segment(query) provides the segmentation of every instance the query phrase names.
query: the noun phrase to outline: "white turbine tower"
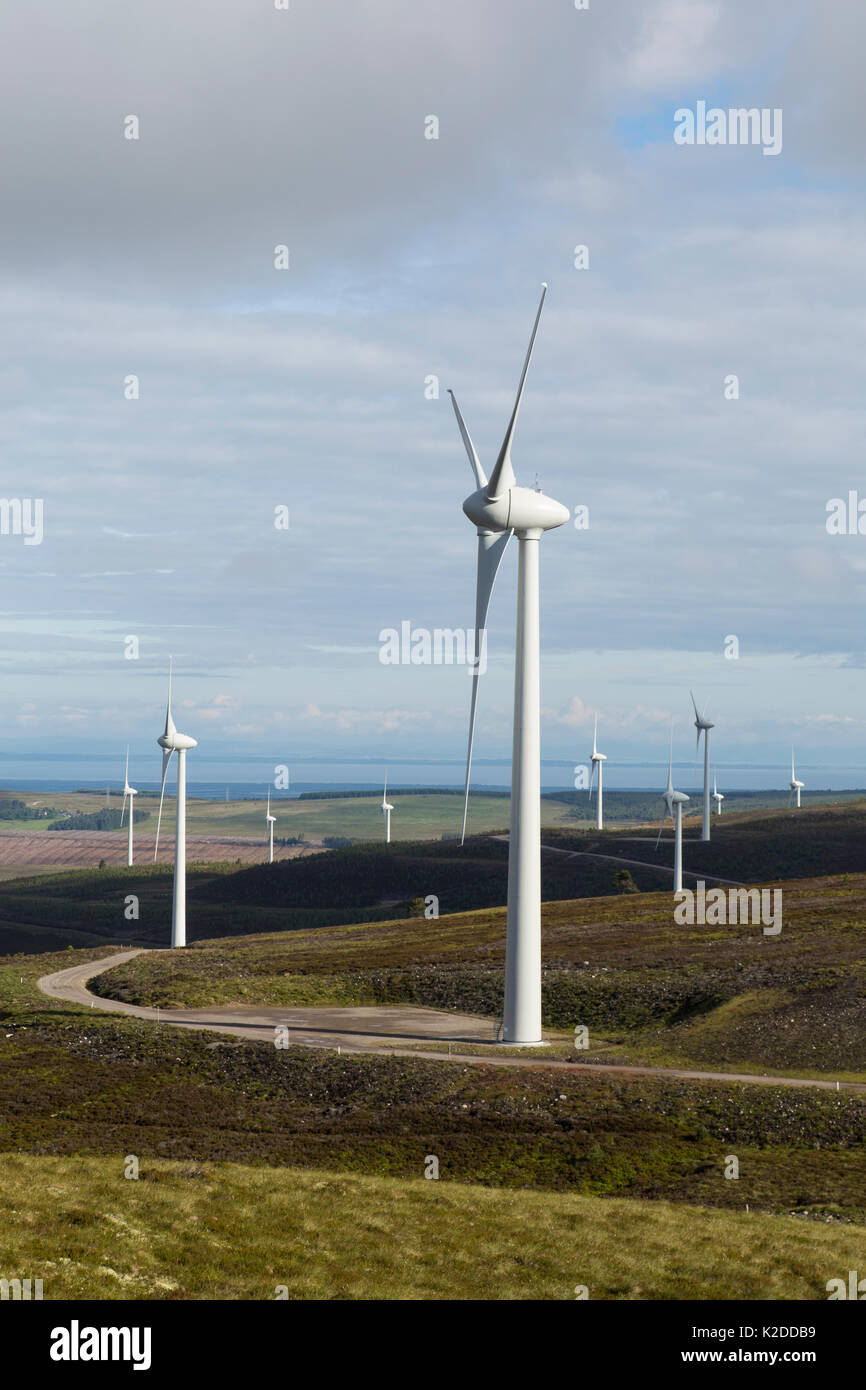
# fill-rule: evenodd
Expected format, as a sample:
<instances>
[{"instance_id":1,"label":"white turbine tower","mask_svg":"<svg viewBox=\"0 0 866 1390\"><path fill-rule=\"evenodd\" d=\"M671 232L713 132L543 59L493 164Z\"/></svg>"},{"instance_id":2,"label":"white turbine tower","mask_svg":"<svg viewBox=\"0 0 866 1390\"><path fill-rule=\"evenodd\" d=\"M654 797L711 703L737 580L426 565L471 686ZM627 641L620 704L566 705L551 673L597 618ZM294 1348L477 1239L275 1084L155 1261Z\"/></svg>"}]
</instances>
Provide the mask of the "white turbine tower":
<instances>
[{"instance_id":1,"label":"white turbine tower","mask_svg":"<svg viewBox=\"0 0 866 1390\"><path fill-rule=\"evenodd\" d=\"M714 726L706 717L706 703L703 715L699 712L693 692L690 692L695 714L694 724L696 729L696 757L700 747L701 734L704 734L704 767L702 829L701 840L710 841L710 798L709 775L709 732Z\"/></svg>"},{"instance_id":2,"label":"white turbine tower","mask_svg":"<svg viewBox=\"0 0 866 1390\"><path fill-rule=\"evenodd\" d=\"M490 479L486 478L453 393L449 392L477 487L463 503L464 514L476 525L478 537L475 634L462 841L465 837L480 662L489 603L496 575L511 534L517 534L519 545L510 834L503 1041L512 1044L540 1044L541 1032L540 689L539 612L539 543L544 532L567 523L570 516L568 509L539 491L518 487L511 460L511 446L547 288L544 284L509 424Z\"/></svg>"},{"instance_id":3,"label":"white turbine tower","mask_svg":"<svg viewBox=\"0 0 866 1390\"><path fill-rule=\"evenodd\" d=\"M720 815L722 811L722 807L721 804L724 799L724 795L718 792L716 784L716 773L714 768L713 777L713 798L716 802L716 814Z\"/></svg>"},{"instance_id":4,"label":"white turbine tower","mask_svg":"<svg viewBox=\"0 0 866 1390\"><path fill-rule=\"evenodd\" d=\"M122 828L127 799L129 799L129 810L127 856L127 866L133 866L133 833L134 811L134 798L138 793L137 789L130 786L128 782L129 749L127 746L125 776L122 807L120 824Z\"/></svg>"},{"instance_id":5,"label":"white turbine tower","mask_svg":"<svg viewBox=\"0 0 866 1390\"><path fill-rule=\"evenodd\" d=\"M186 943L186 751L197 746L197 740L177 731L171 712L172 668L170 663L168 695L165 730L157 741L163 750L161 790L154 856L154 863L157 858L162 809L167 773L172 754L177 753L176 827L175 846L175 861L172 912L172 947L185 947Z\"/></svg>"},{"instance_id":6,"label":"white turbine tower","mask_svg":"<svg viewBox=\"0 0 866 1390\"><path fill-rule=\"evenodd\" d=\"M592 768L590 786L590 799L592 795L593 782L597 765L598 773L597 806L596 828L603 830L603 763L607 756L597 751L597 727L598 721L596 715L594 730L593 749L591 759Z\"/></svg>"},{"instance_id":7,"label":"white turbine tower","mask_svg":"<svg viewBox=\"0 0 866 1390\"><path fill-rule=\"evenodd\" d=\"M391 823L390 819L394 806L387 801L387 774L386 772L384 783L383 800L381 809L385 817L385 842L390 844L391 836Z\"/></svg>"},{"instance_id":8,"label":"white turbine tower","mask_svg":"<svg viewBox=\"0 0 866 1390\"><path fill-rule=\"evenodd\" d=\"M674 892L682 891L682 817L683 805L690 800L687 794L675 790L672 781L672 729L671 738L668 779L666 789L663 795L665 809L660 826L656 846L657 851L666 819L669 815L674 824L675 840L674 871Z\"/></svg>"},{"instance_id":9,"label":"white turbine tower","mask_svg":"<svg viewBox=\"0 0 866 1390\"><path fill-rule=\"evenodd\" d=\"M268 786L267 801L266 824L268 826L269 834L269 857L268 862L273 864L273 851L274 831L275 817L270 812L270 789Z\"/></svg>"},{"instance_id":10,"label":"white turbine tower","mask_svg":"<svg viewBox=\"0 0 866 1390\"><path fill-rule=\"evenodd\" d=\"M804 789L805 784L796 778L794 762L794 749L792 745L791 783L790 784L789 807L793 804L796 797L796 807L800 808L801 802L800 791Z\"/></svg>"}]
</instances>

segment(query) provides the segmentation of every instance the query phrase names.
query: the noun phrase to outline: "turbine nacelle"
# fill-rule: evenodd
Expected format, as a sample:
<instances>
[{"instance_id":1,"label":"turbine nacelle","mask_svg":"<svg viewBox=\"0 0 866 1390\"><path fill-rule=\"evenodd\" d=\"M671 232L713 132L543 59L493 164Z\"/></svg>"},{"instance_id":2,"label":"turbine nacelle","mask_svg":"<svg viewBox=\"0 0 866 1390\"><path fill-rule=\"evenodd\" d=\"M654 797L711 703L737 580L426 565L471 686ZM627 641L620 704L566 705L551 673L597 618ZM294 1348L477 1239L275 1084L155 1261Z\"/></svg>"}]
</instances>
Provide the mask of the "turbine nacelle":
<instances>
[{"instance_id":1,"label":"turbine nacelle","mask_svg":"<svg viewBox=\"0 0 866 1390\"><path fill-rule=\"evenodd\" d=\"M545 531L557 528L570 520L570 513L564 505L538 491L514 485L492 500L487 487L480 488L464 500L463 511L479 530L500 533L514 530L518 532L536 530Z\"/></svg>"},{"instance_id":2,"label":"turbine nacelle","mask_svg":"<svg viewBox=\"0 0 866 1390\"><path fill-rule=\"evenodd\" d=\"M176 751L191 749L197 746L197 740L174 730L172 732L164 734L157 739L158 744L169 754Z\"/></svg>"}]
</instances>

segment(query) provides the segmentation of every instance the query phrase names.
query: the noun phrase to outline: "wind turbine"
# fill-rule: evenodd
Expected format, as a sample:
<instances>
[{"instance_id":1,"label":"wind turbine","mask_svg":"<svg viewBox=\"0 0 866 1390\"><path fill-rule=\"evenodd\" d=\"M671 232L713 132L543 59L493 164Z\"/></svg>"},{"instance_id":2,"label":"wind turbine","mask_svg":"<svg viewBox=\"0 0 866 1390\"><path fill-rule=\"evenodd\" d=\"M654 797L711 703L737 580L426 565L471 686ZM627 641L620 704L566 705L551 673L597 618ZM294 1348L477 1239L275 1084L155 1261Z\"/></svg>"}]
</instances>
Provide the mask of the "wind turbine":
<instances>
[{"instance_id":1,"label":"wind turbine","mask_svg":"<svg viewBox=\"0 0 866 1390\"><path fill-rule=\"evenodd\" d=\"M656 844L657 851L666 819L669 815L675 827L674 884L674 892L682 892L682 815L683 805L690 800L687 794L675 790L672 781L672 737L673 729L671 729L671 738L667 787L663 795L666 809L662 819Z\"/></svg>"},{"instance_id":2,"label":"wind turbine","mask_svg":"<svg viewBox=\"0 0 866 1390\"><path fill-rule=\"evenodd\" d=\"M273 846L275 817L270 812L270 790L268 786L267 802L266 823L269 830L269 857L268 862L273 864Z\"/></svg>"},{"instance_id":3,"label":"wind turbine","mask_svg":"<svg viewBox=\"0 0 866 1390\"><path fill-rule=\"evenodd\" d=\"M134 810L134 798L138 793L137 789L130 786L128 782L129 748L127 747L126 757L125 778L123 792L123 797L120 826L122 827L127 798L129 801L129 810L127 856L127 866L133 866L133 832Z\"/></svg>"},{"instance_id":4,"label":"wind turbine","mask_svg":"<svg viewBox=\"0 0 866 1390\"><path fill-rule=\"evenodd\" d=\"M171 947L185 947L186 943L186 751L197 746L197 740L177 731L171 712L172 666L170 661L168 694L165 729L157 741L163 750L161 790L154 856L154 863L157 858L163 801L167 774L172 753L177 753L175 863L173 890Z\"/></svg>"},{"instance_id":5,"label":"wind turbine","mask_svg":"<svg viewBox=\"0 0 866 1390\"><path fill-rule=\"evenodd\" d=\"M385 816L385 826L386 824L385 839L386 843L390 843L391 838L390 819L391 813L395 807L392 804L387 802L387 771L385 776L382 807L382 811Z\"/></svg>"},{"instance_id":6,"label":"wind turbine","mask_svg":"<svg viewBox=\"0 0 866 1390\"><path fill-rule=\"evenodd\" d=\"M565 524L571 516L567 508L536 490L518 487L511 460L511 446L547 288L544 284L509 424L489 482L480 463L453 393L449 392L477 488L463 503L463 511L477 529L476 619L462 841L465 835L480 665L479 654L495 578L511 534L517 534L519 549L515 660L514 708L503 1041L513 1044L541 1043L541 950L540 759L539 542L544 532Z\"/></svg>"},{"instance_id":7,"label":"wind turbine","mask_svg":"<svg viewBox=\"0 0 866 1390\"><path fill-rule=\"evenodd\" d=\"M800 808L801 803L800 794L805 785L803 782L796 779L794 763L794 750L792 745L792 764L789 801L789 808L793 803L796 795L796 807Z\"/></svg>"},{"instance_id":8,"label":"wind turbine","mask_svg":"<svg viewBox=\"0 0 866 1390\"><path fill-rule=\"evenodd\" d=\"M699 750L701 734L704 734L704 770L703 793L702 830L701 839L705 841L710 841L710 800L709 777L709 731L715 725L706 719L706 703L703 716L699 712L693 692L689 691L695 712L694 724L696 729L696 757Z\"/></svg>"},{"instance_id":9,"label":"wind turbine","mask_svg":"<svg viewBox=\"0 0 866 1390\"><path fill-rule=\"evenodd\" d=\"M592 766L590 786L590 799L592 795L592 790L597 764L598 772L597 811L596 826L598 830L603 830L603 763L607 756L597 751L597 726L598 720L596 715L595 720L593 746L591 761Z\"/></svg>"},{"instance_id":10,"label":"wind turbine","mask_svg":"<svg viewBox=\"0 0 866 1390\"><path fill-rule=\"evenodd\" d=\"M716 784L716 774L714 768L713 779L713 798L716 802L716 813L721 815L722 809L721 803L725 799L724 795L718 792Z\"/></svg>"}]
</instances>

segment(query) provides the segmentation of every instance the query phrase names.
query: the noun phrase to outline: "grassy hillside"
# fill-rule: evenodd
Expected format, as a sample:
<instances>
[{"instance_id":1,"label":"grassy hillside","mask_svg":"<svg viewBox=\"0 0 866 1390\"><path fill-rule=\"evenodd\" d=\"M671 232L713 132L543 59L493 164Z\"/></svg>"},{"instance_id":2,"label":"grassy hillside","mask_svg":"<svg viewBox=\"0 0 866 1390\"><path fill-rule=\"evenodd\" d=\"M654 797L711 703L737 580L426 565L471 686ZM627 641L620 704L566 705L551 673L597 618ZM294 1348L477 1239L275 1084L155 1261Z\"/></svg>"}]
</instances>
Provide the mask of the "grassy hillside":
<instances>
[{"instance_id":1,"label":"grassy hillside","mask_svg":"<svg viewBox=\"0 0 866 1390\"><path fill-rule=\"evenodd\" d=\"M119 1165L124 1155L285 1167L314 1167L386 1177L420 1178L425 1154L439 1155L444 1177L462 1183L647 1199L777 1213L797 1211L823 1221L866 1222L866 1097L855 1094L590 1074L580 1067L515 1071L406 1057L351 1055L257 1043L244 1044L48 1000L34 988L38 974L75 962L79 954L69 951L52 958L21 958L0 968L3 1065L0 1069L0 1151L50 1155L104 1155ZM724 1159L733 1152L741 1161L738 1181L724 1178Z\"/></svg>"},{"instance_id":2,"label":"grassy hillside","mask_svg":"<svg viewBox=\"0 0 866 1390\"><path fill-rule=\"evenodd\" d=\"M440 914L495 908L505 903L507 891L507 841L477 835L462 847L455 841L360 845L308 858L240 868L235 864L192 866L188 879L188 931L190 941L405 917L413 900L438 897ZM166 865L82 871L6 881L0 899L0 950L27 949L29 930L38 927L42 942L46 931L60 933L55 939L78 945L92 939L161 946L169 941L171 866ZM692 884L696 874L749 883L866 872L866 804L728 817L708 845L696 838L696 828L685 837L684 862ZM550 828L543 833L542 892L548 902L619 895L614 875L625 866L642 892L653 892L671 884L672 845L668 834L656 851L656 838L650 832L621 831L599 832ZM130 923L123 915L128 894L139 897L139 919Z\"/></svg>"},{"instance_id":3,"label":"grassy hillside","mask_svg":"<svg viewBox=\"0 0 866 1390\"><path fill-rule=\"evenodd\" d=\"M826 1281L864 1264L863 1232L784 1218L549 1194L462 1187L443 1181L404 1181L310 1172L146 1161L137 1180L124 1180L122 1155L106 1159L64 1160L4 1155L0 1171L0 1276L22 1272L43 1280L45 1299L273 1299L281 1285L292 1299L573 1300L577 1284L585 1285L591 1299L827 1299Z\"/></svg>"},{"instance_id":4,"label":"grassy hillside","mask_svg":"<svg viewBox=\"0 0 866 1390\"><path fill-rule=\"evenodd\" d=\"M571 1031L576 1023L590 1028L590 1056L600 1060L866 1079L866 876L847 875L783 884L781 934L766 938L758 926L681 926L674 921L672 894L644 894L548 903L543 906L543 1019L547 1026ZM247 940L200 943L186 952L141 956L101 976L93 987L111 997L163 1007L237 1003L289 1005L308 1003L364 1004L410 1002L500 1017L504 976L505 910L493 909L428 920L422 918L330 928Z\"/></svg>"}]
</instances>

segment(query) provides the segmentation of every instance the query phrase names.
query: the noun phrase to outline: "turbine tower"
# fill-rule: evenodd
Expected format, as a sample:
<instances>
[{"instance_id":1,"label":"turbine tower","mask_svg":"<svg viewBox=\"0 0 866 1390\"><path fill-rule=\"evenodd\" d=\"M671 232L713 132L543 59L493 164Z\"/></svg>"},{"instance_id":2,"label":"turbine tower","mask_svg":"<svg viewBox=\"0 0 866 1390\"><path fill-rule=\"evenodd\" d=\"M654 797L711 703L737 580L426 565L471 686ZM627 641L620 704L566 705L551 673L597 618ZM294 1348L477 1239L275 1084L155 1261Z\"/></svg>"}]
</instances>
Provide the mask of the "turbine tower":
<instances>
[{"instance_id":1,"label":"turbine tower","mask_svg":"<svg viewBox=\"0 0 866 1390\"><path fill-rule=\"evenodd\" d=\"M519 543L510 832L509 849L505 995L503 1017L503 1041L509 1044L541 1044L541 938L539 551L542 534L568 522L569 509L538 491L518 486L511 460L511 446L547 288L544 284L509 424L489 482L481 465L452 391L453 407L477 488L463 503L463 511L477 529L476 619L462 841L465 836L481 653L491 595L497 572L511 535L516 533Z\"/></svg>"},{"instance_id":2,"label":"turbine tower","mask_svg":"<svg viewBox=\"0 0 866 1390\"><path fill-rule=\"evenodd\" d=\"M385 776L382 807L382 811L385 816L385 842L390 844L391 836L391 823L390 819L394 806L387 802L387 771Z\"/></svg>"},{"instance_id":3,"label":"turbine tower","mask_svg":"<svg viewBox=\"0 0 866 1390\"><path fill-rule=\"evenodd\" d=\"M592 795L593 782L597 765L598 773L597 809L596 826L598 830L603 830L603 763L607 756L597 751L597 726L598 720L596 715L595 720L593 746L591 761L592 766L590 786L590 799Z\"/></svg>"},{"instance_id":4,"label":"turbine tower","mask_svg":"<svg viewBox=\"0 0 866 1390\"><path fill-rule=\"evenodd\" d=\"M805 783L796 779L794 763L794 749L792 745L791 783L790 783L789 808L793 803L796 796L796 807L800 809L801 801L800 795Z\"/></svg>"},{"instance_id":5,"label":"turbine tower","mask_svg":"<svg viewBox=\"0 0 866 1390\"><path fill-rule=\"evenodd\" d=\"M672 781L672 729L671 738L667 787L663 795L665 809L659 829L656 845L657 851L666 819L669 815L674 824L675 836L674 875L674 892L682 891L682 817L683 805L690 800L687 794L675 790Z\"/></svg>"},{"instance_id":6,"label":"turbine tower","mask_svg":"<svg viewBox=\"0 0 866 1390\"><path fill-rule=\"evenodd\" d=\"M709 775L709 730L715 726L706 719L706 703L703 716L699 712L693 692L690 692L695 714L694 724L696 729L696 757L700 746L701 733L704 735L704 767L702 829L701 840L710 841L710 798Z\"/></svg>"},{"instance_id":7,"label":"turbine tower","mask_svg":"<svg viewBox=\"0 0 866 1390\"><path fill-rule=\"evenodd\" d=\"M177 753L175 862L173 891L171 948L185 947L186 943L186 751L197 746L197 740L177 731L171 712L172 666L170 661L167 709L164 733L157 740L163 751L161 791L154 856L154 863L157 858L163 801L167 774L172 753Z\"/></svg>"},{"instance_id":8,"label":"turbine tower","mask_svg":"<svg viewBox=\"0 0 866 1390\"><path fill-rule=\"evenodd\" d=\"M138 793L137 789L130 786L128 782L129 748L127 747L126 757L125 778L123 792L123 798L120 824L122 828L127 799L129 799L129 810L127 856L127 866L133 866L133 832L134 810L134 798Z\"/></svg>"},{"instance_id":9,"label":"turbine tower","mask_svg":"<svg viewBox=\"0 0 866 1390\"><path fill-rule=\"evenodd\" d=\"M720 815L722 811L722 807L721 804L724 799L724 795L718 792L716 784L716 774L714 768L713 779L713 798L716 802L716 814Z\"/></svg>"},{"instance_id":10,"label":"turbine tower","mask_svg":"<svg viewBox=\"0 0 866 1390\"><path fill-rule=\"evenodd\" d=\"M274 831L275 817L270 812L270 789L268 786L267 800L266 824L269 830L269 857L268 862L273 864L273 851Z\"/></svg>"}]
</instances>

